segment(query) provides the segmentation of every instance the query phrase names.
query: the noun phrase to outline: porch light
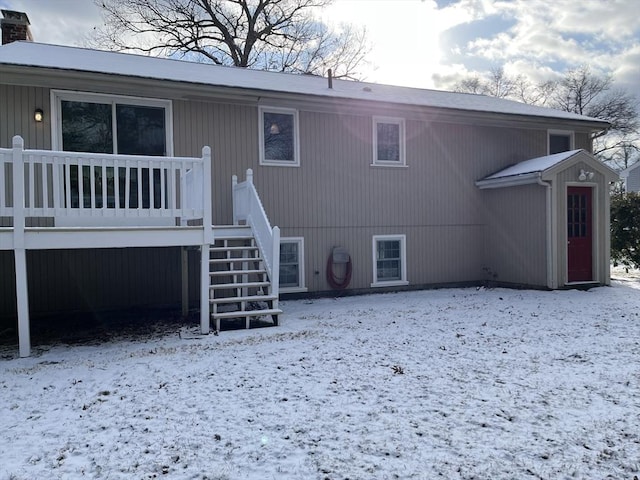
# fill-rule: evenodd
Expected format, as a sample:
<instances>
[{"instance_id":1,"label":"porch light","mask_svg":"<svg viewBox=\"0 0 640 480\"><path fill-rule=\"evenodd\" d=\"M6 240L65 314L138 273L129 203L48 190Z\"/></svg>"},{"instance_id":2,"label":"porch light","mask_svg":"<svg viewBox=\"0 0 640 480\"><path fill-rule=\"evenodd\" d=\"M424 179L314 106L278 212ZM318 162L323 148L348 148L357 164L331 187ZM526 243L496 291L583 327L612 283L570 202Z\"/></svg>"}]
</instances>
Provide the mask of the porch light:
<instances>
[{"instance_id":1,"label":"porch light","mask_svg":"<svg viewBox=\"0 0 640 480\"><path fill-rule=\"evenodd\" d=\"M590 180L594 177L594 172L585 171L584 169L581 169L578 178L579 181L583 181Z\"/></svg>"},{"instance_id":2,"label":"porch light","mask_svg":"<svg viewBox=\"0 0 640 480\"><path fill-rule=\"evenodd\" d=\"M42 109L39 108L34 111L34 120L37 122L42 122L43 120L44 114Z\"/></svg>"}]
</instances>

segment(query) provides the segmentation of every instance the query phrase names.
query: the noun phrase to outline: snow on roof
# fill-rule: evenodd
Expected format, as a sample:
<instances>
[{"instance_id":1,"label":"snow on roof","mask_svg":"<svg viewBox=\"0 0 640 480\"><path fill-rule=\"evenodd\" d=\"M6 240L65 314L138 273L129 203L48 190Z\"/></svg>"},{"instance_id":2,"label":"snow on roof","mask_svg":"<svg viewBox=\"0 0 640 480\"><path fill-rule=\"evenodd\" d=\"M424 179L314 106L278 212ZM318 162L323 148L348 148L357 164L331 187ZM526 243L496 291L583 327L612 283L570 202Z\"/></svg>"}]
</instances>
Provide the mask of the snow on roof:
<instances>
[{"instance_id":1,"label":"snow on roof","mask_svg":"<svg viewBox=\"0 0 640 480\"><path fill-rule=\"evenodd\" d=\"M0 65L14 65L111 74L223 87L228 87L348 99L353 99L481 112L529 116L597 123L593 127L604 128L608 124L601 120L572 113L529 105L509 100L480 95L440 91L334 79L332 90L328 88L328 83L325 78L307 75L287 74L220 66L170 59L29 42L15 42L0 47Z\"/></svg>"},{"instance_id":2,"label":"snow on roof","mask_svg":"<svg viewBox=\"0 0 640 480\"><path fill-rule=\"evenodd\" d=\"M506 168L485 178L484 180L492 180L510 177L526 175L534 173L542 172L572 157L583 150L578 149L535 158L524 161Z\"/></svg>"}]
</instances>

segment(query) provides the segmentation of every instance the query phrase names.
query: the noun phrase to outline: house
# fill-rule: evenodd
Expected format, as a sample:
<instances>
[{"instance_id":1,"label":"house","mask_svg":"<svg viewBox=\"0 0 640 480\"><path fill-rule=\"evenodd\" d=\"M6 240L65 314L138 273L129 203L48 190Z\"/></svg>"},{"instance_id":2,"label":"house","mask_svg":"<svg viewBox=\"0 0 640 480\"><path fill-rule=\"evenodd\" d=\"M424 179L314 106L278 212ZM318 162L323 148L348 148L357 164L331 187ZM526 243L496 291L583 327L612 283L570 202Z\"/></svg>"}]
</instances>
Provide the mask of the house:
<instances>
[{"instance_id":1,"label":"house","mask_svg":"<svg viewBox=\"0 0 640 480\"><path fill-rule=\"evenodd\" d=\"M606 121L490 97L241 69L19 41L0 47L0 186L0 276L0 317L18 318L21 355L29 355L29 316L71 311L95 312L138 306L182 304L184 310L200 307L202 332L226 318L262 314L278 317L278 296L371 292L450 285L476 285L488 281L503 285L556 289L578 284L609 285L609 185L618 175L591 156L593 135L608 127Z\"/></svg>"},{"instance_id":2,"label":"house","mask_svg":"<svg viewBox=\"0 0 640 480\"><path fill-rule=\"evenodd\" d=\"M620 172L620 176L624 181L625 188L625 192L640 192L640 162L637 162L625 169Z\"/></svg>"}]
</instances>

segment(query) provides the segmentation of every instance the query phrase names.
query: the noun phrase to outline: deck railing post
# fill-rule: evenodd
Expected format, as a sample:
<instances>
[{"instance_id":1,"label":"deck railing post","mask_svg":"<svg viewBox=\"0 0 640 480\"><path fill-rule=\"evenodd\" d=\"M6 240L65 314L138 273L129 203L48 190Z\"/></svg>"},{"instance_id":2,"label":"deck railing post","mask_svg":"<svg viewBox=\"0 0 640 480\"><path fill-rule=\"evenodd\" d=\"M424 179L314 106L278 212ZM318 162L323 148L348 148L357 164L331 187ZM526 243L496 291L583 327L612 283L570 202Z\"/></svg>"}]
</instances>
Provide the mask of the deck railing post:
<instances>
[{"instance_id":1,"label":"deck railing post","mask_svg":"<svg viewBox=\"0 0 640 480\"><path fill-rule=\"evenodd\" d=\"M202 334L208 334L210 329L210 305L209 300L210 272L210 246L214 241L212 234L212 206L211 151L210 147L206 146L202 148L203 170L203 238L201 248L201 297L200 306L201 314L200 321Z\"/></svg>"},{"instance_id":2,"label":"deck railing post","mask_svg":"<svg viewBox=\"0 0 640 480\"><path fill-rule=\"evenodd\" d=\"M279 273L280 251L280 230L277 226L272 228L272 239L273 245L272 256L271 293L276 297L271 308L278 309L279 284Z\"/></svg>"},{"instance_id":3,"label":"deck railing post","mask_svg":"<svg viewBox=\"0 0 640 480\"><path fill-rule=\"evenodd\" d=\"M233 221L233 225L238 225L239 223L238 219L237 204L237 198L236 188L238 183L238 179L237 175L232 175L232 209Z\"/></svg>"},{"instance_id":4,"label":"deck railing post","mask_svg":"<svg viewBox=\"0 0 640 480\"><path fill-rule=\"evenodd\" d=\"M29 308L25 240L25 188L24 183L25 179L24 170L24 140L19 136L14 136L13 141L13 220L15 271L16 295L18 321L19 353L20 357L29 357L31 352Z\"/></svg>"}]
</instances>

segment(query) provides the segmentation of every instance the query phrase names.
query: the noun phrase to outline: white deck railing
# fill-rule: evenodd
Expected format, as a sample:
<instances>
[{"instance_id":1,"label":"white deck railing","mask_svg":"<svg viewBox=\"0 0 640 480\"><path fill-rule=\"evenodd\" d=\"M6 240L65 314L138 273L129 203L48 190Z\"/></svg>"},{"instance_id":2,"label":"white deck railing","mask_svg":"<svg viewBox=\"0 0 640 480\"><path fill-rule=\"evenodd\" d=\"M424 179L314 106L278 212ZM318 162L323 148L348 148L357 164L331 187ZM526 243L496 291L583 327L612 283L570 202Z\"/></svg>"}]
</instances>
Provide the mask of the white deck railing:
<instances>
[{"instance_id":1,"label":"white deck railing","mask_svg":"<svg viewBox=\"0 0 640 480\"><path fill-rule=\"evenodd\" d=\"M264 258L265 266L272 284L272 294L278 295L279 291L280 232L278 227L272 227L253 183L253 170L248 168L245 182L238 183L237 176L233 176L232 182L233 208L233 223L245 222L252 227L253 234Z\"/></svg>"},{"instance_id":2,"label":"white deck railing","mask_svg":"<svg viewBox=\"0 0 640 480\"><path fill-rule=\"evenodd\" d=\"M101 217L107 225L118 225L118 219L165 219L175 224L175 220L204 219L204 192L211 187L211 179L205 176L205 162L210 162L210 150L205 146L202 158L158 157L49 151L43 150L24 150L22 137L16 136L13 140L13 149L0 149L0 216L17 217L54 217L54 225L85 225L82 220L91 217L96 218L92 225L101 225ZM144 225L152 225L154 221L147 221Z\"/></svg>"}]
</instances>

